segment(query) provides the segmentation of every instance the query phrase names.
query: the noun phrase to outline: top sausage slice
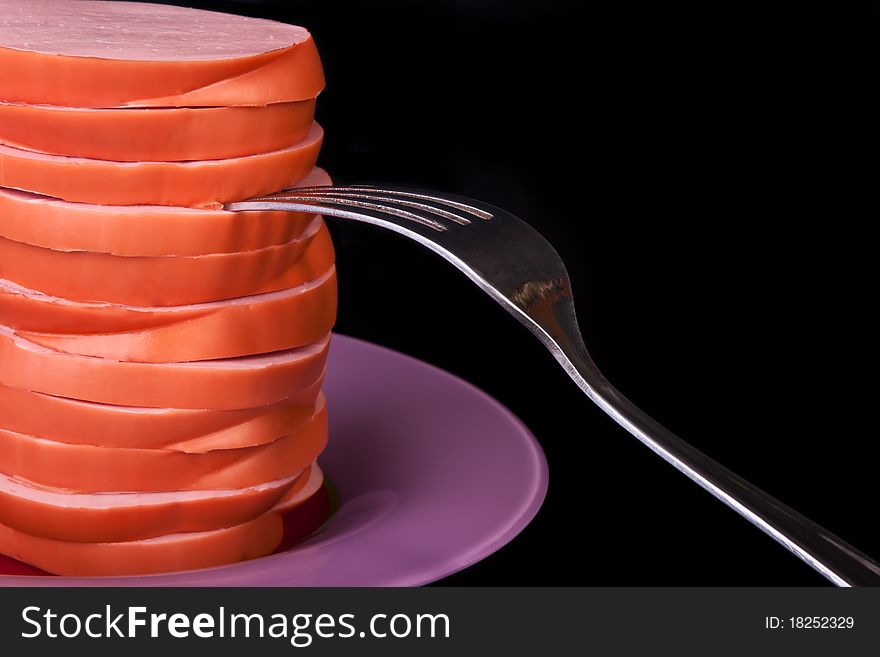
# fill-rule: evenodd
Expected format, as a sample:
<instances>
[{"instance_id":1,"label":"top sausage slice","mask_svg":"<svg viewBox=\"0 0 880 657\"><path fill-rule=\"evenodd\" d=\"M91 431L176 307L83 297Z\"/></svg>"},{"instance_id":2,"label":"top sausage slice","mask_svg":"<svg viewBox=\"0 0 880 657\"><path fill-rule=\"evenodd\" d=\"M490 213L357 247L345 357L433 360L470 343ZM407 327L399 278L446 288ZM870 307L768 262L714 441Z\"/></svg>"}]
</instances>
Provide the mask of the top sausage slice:
<instances>
[{"instance_id":1,"label":"top sausage slice","mask_svg":"<svg viewBox=\"0 0 880 657\"><path fill-rule=\"evenodd\" d=\"M131 106L161 107L192 106L261 105L277 102L305 100L316 97L324 85L323 71L313 40L306 29L272 21L171 6L137 3L58 0L0 0L0 101L97 108Z\"/></svg>"}]
</instances>

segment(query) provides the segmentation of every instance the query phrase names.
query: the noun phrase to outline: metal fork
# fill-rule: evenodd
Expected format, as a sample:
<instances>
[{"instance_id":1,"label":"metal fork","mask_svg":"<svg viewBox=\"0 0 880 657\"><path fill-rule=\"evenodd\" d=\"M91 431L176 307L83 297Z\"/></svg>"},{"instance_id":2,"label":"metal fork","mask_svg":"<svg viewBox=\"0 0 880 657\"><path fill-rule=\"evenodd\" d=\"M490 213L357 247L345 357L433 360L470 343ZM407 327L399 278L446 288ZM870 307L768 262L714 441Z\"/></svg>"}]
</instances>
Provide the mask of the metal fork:
<instances>
[{"instance_id":1,"label":"metal fork","mask_svg":"<svg viewBox=\"0 0 880 657\"><path fill-rule=\"evenodd\" d=\"M660 425L618 392L599 370L585 347L576 318L569 277L557 252L538 232L510 213L486 203L445 193L363 186L298 188L225 206L231 211L270 210L310 212L367 223L401 234L434 251L464 273L474 283L527 327L547 348L586 395L619 424L660 457L782 545L837 586L880 586L880 565L828 531L725 468Z\"/></svg>"}]
</instances>

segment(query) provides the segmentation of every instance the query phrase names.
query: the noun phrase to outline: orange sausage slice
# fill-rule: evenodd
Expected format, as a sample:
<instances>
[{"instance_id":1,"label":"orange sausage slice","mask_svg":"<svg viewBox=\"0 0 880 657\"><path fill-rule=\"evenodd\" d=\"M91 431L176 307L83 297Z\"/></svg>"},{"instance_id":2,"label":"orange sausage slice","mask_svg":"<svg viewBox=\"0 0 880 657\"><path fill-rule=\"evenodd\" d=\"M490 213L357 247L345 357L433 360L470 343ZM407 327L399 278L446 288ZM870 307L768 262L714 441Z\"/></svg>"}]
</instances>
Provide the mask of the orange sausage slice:
<instances>
[{"instance_id":1,"label":"orange sausage slice","mask_svg":"<svg viewBox=\"0 0 880 657\"><path fill-rule=\"evenodd\" d=\"M330 337L303 347L269 354L201 362L160 364L123 362L106 359L65 354L42 347L15 335L11 329L0 326L0 384L71 398L104 403L159 408L208 409L245 409L279 402L311 386L323 374Z\"/></svg>"},{"instance_id":2,"label":"orange sausage slice","mask_svg":"<svg viewBox=\"0 0 880 657\"><path fill-rule=\"evenodd\" d=\"M278 513L268 512L250 521L227 528L203 532L180 533L137 541L102 543L68 542L30 535L0 523L0 552L53 574L65 576L106 576L139 575L191 570L218 566L268 555L280 544L283 536L282 516Z\"/></svg>"},{"instance_id":3,"label":"orange sausage slice","mask_svg":"<svg viewBox=\"0 0 880 657\"><path fill-rule=\"evenodd\" d=\"M314 99L325 84L320 61L310 34L303 28L265 20L176 7L137 3L115 3L62 0L1 0L0 14L5 20L0 26L0 87L4 101L88 107L111 107L134 104L146 106L183 106L264 105L275 102Z\"/></svg>"},{"instance_id":4,"label":"orange sausage slice","mask_svg":"<svg viewBox=\"0 0 880 657\"><path fill-rule=\"evenodd\" d=\"M192 320L203 316L221 302L166 307L134 306L101 302L72 301L20 286L0 278L0 324L22 329L43 332L89 333L132 330ZM308 257L308 250L302 260Z\"/></svg>"},{"instance_id":5,"label":"orange sausage slice","mask_svg":"<svg viewBox=\"0 0 880 657\"><path fill-rule=\"evenodd\" d=\"M304 473L243 489L162 492L156 493L110 493L86 494L41 487L0 474L0 523L24 533L62 541L85 542L110 542L131 541L182 532L208 531L247 522L266 512L282 499L292 497L305 488L310 478L308 467Z\"/></svg>"},{"instance_id":6,"label":"orange sausage slice","mask_svg":"<svg viewBox=\"0 0 880 657\"><path fill-rule=\"evenodd\" d=\"M119 161L177 161L233 158L288 148L307 138L314 116L314 99L290 103L278 103L262 107L235 107L120 109L88 109L39 105L0 103L0 143L16 148L50 154Z\"/></svg>"},{"instance_id":7,"label":"orange sausage slice","mask_svg":"<svg viewBox=\"0 0 880 657\"><path fill-rule=\"evenodd\" d=\"M220 350L224 341L245 343L252 348L248 353L259 353L298 346L296 336L310 325L332 323L336 288L335 266L331 263L329 268L315 278L285 290L242 297L228 300L180 306L133 306L100 302L80 302L47 295L0 279L0 323L14 329L21 334L54 334L71 338L100 334L113 342L112 334L126 340L144 334L139 340L155 334L186 333L197 328L204 345L183 346L190 353L197 351L212 351L214 343ZM111 345L100 345L100 351L90 355L110 354ZM231 330L224 335L210 333L224 327ZM329 330L329 324L326 330L302 344L316 340ZM269 344L285 344L274 348L261 348ZM249 335L232 335L237 330ZM190 357L175 360L193 360L198 358ZM283 326L275 325L275 321L283 321ZM181 345L170 347L179 351Z\"/></svg>"},{"instance_id":8,"label":"orange sausage slice","mask_svg":"<svg viewBox=\"0 0 880 657\"><path fill-rule=\"evenodd\" d=\"M232 212L163 206L112 206L67 202L26 192L0 188L0 237L24 243L62 251L85 251L127 256L191 256L248 251L286 243L299 236L309 223L313 215L281 212ZM331 180L324 170L315 168L298 184L305 186L330 185Z\"/></svg>"},{"instance_id":9,"label":"orange sausage slice","mask_svg":"<svg viewBox=\"0 0 880 657\"><path fill-rule=\"evenodd\" d=\"M0 473L32 482L37 485L85 493L118 492L160 492L165 491L243 488L291 476L305 469L323 450L327 441L327 414L324 399L320 398L310 421L301 425L296 432L264 445L194 454L170 450L115 448L67 444L0 429Z\"/></svg>"},{"instance_id":10,"label":"orange sausage slice","mask_svg":"<svg viewBox=\"0 0 880 657\"><path fill-rule=\"evenodd\" d=\"M28 191L77 202L117 205L157 205L199 207L217 207L221 204L264 194L291 187L306 177L315 165L323 136L321 128L314 122L306 138L294 146L266 153L218 160L200 160L184 162L128 162L49 155L0 145L0 186Z\"/></svg>"},{"instance_id":11,"label":"orange sausage slice","mask_svg":"<svg viewBox=\"0 0 880 657\"><path fill-rule=\"evenodd\" d=\"M306 502L324 486L325 477L323 471L317 462L314 462L298 481L297 479L296 485L291 487L276 504L271 510L283 514L287 513Z\"/></svg>"},{"instance_id":12,"label":"orange sausage slice","mask_svg":"<svg viewBox=\"0 0 880 657\"><path fill-rule=\"evenodd\" d=\"M324 222L318 216L301 236L286 244L238 253L185 257L128 257L97 253L56 251L0 238L0 278L49 295L77 301L102 301L115 304L146 306L174 306L204 303L281 290L300 285L325 273L334 260L333 246Z\"/></svg>"},{"instance_id":13,"label":"orange sausage slice","mask_svg":"<svg viewBox=\"0 0 880 657\"><path fill-rule=\"evenodd\" d=\"M123 107L170 107L233 106L237 105L260 106L280 102L298 101L316 97L324 87L323 71L320 67L320 60L314 42L310 38L297 47L288 49L280 55L249 71L238 76L224 79L209 85L186 92L159 97L133 99L119 104ZM291 69L297 69L298 77L290 75Z\"/></svg>"},{"instance_id":14,"label":"orange sausage slice","mask_svg":"<svg viewBox=\"0 0 880 657\"><path fill-rule=\"evenodd\" d=\"M308 509L323 494L323 474L315 463L311 468L308 479L302 490L289 494L285 500L269 511L248 522L226 528L202 532L177 533L155 538L123 542L93 543L61 541L29 534L0 523L0 552L54 574L68 576L114 576L147 574L216 566L267 555L280 546L287 536L300 539L315 530L326 518L326 509Z\"/></svg>"},{"instance_id":15,"label":"orange sausage slice","mask_svg":"<svg viewBox=\"0 0 880 657\"><path fill-rule=\"evenodd\" d=\"M235 300L230 300L173 306L146 306L94 301L73 301L21 286L0 278L0 324L34 332L87 334L132 331L196 320L217 312L238 312ZM297 302L295 297L299 289L317 282L334 271L334 251L328 234L322 230L313 240L310 246L291 269L284 273L282 282L290 285L275 296L265 293L244 298L239 303L259 305L263 314L271 306L283 306ZM177 290L176 297L192 295L192 290ZM44 250L36 249L37 260ZM129 290L126 296L131 296L136 290ZM118 290L118 294L125 295L126 290ZM268 327L263 327L263 331L273 331Z\"/></svg>"},{"instance_id":16,"label":"orange sausage slice","mask_svg":"<svg viewBox=\"0 0 880 657\"><path fill-rule=\"evenodd\" d=\"M288 290L209 304L215 309L189 321L171 323L146 329L103 334L42 333L17 330L17 334L34 343L65 353L101 357L124 361L162 363L228 358L284 350L316 342L329 333L335 321L337 297L335 268L331 268L325 275L314 281Z\"/></svg>"},{"instance_id":17,"label":"orange sausage slice","mask_svg":"<svg viewBox=\"0 0 880 657\"><path fill-rule=\"evenodd\" d=\"M20 433L41 436L57 442L141 449L167 449L195 453L224 449L232 449L266 444L291 433L311 418L323 380L323 374L312 385L279 403L253 408L234 410L201 410L170 408L150 408L94 403L39 393L0 384L0 428Z\"/></svg>"}]
</instances>

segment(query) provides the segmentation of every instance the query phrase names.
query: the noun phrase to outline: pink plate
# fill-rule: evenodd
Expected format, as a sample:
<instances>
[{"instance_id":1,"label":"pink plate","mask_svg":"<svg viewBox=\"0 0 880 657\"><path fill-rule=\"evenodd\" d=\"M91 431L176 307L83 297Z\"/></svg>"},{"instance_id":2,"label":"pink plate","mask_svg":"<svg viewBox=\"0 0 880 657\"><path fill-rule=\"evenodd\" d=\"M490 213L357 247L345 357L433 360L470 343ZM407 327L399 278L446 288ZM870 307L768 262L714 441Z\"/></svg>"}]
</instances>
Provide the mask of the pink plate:
<instances>
[{"instance_id":1,"label":"pink plate","mask_svg":"<svg viewBox=\"0 0 880 657\"><path fill-rule=\"evenodd\" d=\"M285 552L225 567L140 577L78 578L0 575L0 586L415 586L432 582L475 563L508 543L530 522L542 504L547 488L547 466L542 450L526 427L499 403L471 385L439 369L399 353L349 337L335 336L331 351L326 389L331 417L331 440L320 462L330 480L338 487L341 505L336 514L314 536Z\"/></svg>"}]
</instances>

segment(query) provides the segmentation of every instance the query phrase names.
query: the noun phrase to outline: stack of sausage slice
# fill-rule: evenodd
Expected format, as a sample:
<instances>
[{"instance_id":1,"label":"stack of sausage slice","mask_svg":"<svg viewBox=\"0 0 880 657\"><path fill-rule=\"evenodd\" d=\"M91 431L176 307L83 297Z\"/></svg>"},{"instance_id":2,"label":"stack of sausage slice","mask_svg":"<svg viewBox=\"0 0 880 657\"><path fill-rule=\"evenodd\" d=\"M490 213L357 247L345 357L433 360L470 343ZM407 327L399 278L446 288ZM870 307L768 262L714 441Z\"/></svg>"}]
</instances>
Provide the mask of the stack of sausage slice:
<instances>
[{"instance_id":1,"label":"stack of sausage slice","mask_svg":"<svg viewBox=\"0 0 880 657\"><path fill-rule=\"evenodd\" d=\"M321 388L336 305L335 253L321 216L278 212L229 213L222 204L295 186L330 184L326 173L314 167L323 135L312 115L324 80L315 45L306 29L268 21L160 5L62 0L0 0L0 553L64 576L139 574L214 566L268 554L283 540L283 514L313 498L323 483L316 460L327 442L327 411Z\"/></svg>"}]
</instances>

